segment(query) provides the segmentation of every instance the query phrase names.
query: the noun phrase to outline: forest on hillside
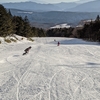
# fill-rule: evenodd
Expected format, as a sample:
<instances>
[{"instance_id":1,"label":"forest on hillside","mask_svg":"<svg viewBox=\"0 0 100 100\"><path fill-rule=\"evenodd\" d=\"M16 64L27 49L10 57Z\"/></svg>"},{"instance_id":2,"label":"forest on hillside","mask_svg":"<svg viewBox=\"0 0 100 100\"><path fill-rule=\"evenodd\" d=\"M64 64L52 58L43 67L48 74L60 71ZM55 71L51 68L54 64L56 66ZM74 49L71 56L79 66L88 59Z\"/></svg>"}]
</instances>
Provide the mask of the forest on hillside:
<instances>
[{"instance_id":1,"label":"forest on hillside","mask_svg":"<svg viewBox=\"0 0 100 100\"><path fill-rule=\"evenodd\" d=\"M3 37L10 35L15 34L22 36L29 37L33 37L40 36L38 37L45 36L45 33L43 29L36 28L31 26L29 21L26 15L24 19L22 17L18 16L12 16L11 12L10 11L10 10L5 9L1 4L0 6L0 36L4 36Z\"/></svg>"},{"instance_id":2,"label":"forest on hillside","mask_svg":"<svg viewBox=\"0 0 100 100\"><path fill-rule=\"evenodd\" d=\"M68 37L79 38L91 41L96 41L100 42L100 18L98 14L97 17L95 20L96 21L92 21L89 23L85 23L83 27L81 29L77 29L76 33L73 33L73 31L77 28L72 27L68 28L63 28L47 29L47 30L40 28L38 28L31 26L29 21L26 15L25 18L23 18L20 16L12 16L11 12L10 11L10 10L5 9L3 5L0 5L0 36L3 37L10 36L14 34L26 37Z\"/></svg>"},{"instance_id":3,"label":"forest on hillside","mask_svg":"<svg viewBox=\"0 0 100 100\"><path fill-rule=\"evenodd\" d=\"M95 21L90 20L92 21L87 23L86 23L82 26L84 27L79 28L75 27L76 28L69 27L71 28L60 28L56 29L55 27L55 29L51 29L47 30L46 35L46 36L53 37L66 37L79 38L90 41L93 41L100 42L100 18L98 14L97 17L95 20ZM73 31L76 30L75 32Z\"/></svg>"}]
</instances>

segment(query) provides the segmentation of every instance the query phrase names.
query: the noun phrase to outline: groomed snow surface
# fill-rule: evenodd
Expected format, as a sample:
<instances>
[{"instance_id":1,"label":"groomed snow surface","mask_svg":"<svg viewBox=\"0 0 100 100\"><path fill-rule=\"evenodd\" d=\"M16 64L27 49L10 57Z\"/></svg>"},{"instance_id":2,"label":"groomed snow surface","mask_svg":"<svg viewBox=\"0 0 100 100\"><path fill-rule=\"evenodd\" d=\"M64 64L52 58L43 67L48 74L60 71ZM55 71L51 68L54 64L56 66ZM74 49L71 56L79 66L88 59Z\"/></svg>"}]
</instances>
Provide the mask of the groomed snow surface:
<instances>
[{"instance_id":1,"label":"groomed snow surface","mask_svg":"<svg viewBox=\"0 0 100 100\"><path fill-rule=\"evenodd\" d=\"M100 100L100 46L98 43L88 42L79 39L67 38L34 38L34 42L26 42L28 41L7 44L7 43L0 44L0 100ZM25 47L26 48L30 46L32 46L32 48L28 54L24 56L22 55L24 51ZM56 46L58 41L60 42L60 46ZM55 39L56 41L53 40Z\"/></svg>"}]
</instances>

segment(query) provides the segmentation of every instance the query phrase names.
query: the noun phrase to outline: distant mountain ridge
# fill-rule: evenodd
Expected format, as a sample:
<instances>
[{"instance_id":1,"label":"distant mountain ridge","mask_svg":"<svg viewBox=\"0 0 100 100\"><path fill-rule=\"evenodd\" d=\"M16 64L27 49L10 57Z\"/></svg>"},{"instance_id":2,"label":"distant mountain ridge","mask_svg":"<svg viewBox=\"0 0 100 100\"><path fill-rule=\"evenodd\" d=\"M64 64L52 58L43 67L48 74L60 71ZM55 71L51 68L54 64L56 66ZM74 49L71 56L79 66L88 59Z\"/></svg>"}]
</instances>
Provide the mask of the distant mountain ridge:
<instances>
[{"instance_id":1,"label":"distant mountain ridge","mask_svg":"<svg viewBox=\"0 0 100 100\"><path fill-rule=\"evenodd\" d=\"M99 0L95 0L95 1L88 2L83 4L78 4L73 2L71 3L65 3L63 2L55 4L44 4L33 2L25 2L9 3L3 3L2 5L6 8L11 10L12 15L22 16L24 18L26 16L27 16L32 26L43 28L48 28L52 27L56 25L63 24L67 24L71 26L75 26L79 24L78 23L82 20L89 20L94 19L98 16L96 15L100 15L100 9L98 10L100 2Z\"/></svg>"},{"instance_id":2,"label":"distant mountain ridge","mask_svg":"<svg viewBox=\"0 0 100 100\"><path fill-rule=\"evenodd\" d=\"M69 9L77 6L78 4L73 2L71 3L67 3L63 2L54 4L43 4L30 1L26 2L22 2L10 3L5 3L1 4L6 8L13 9L25 10L32 11L64 11L65 9Z\"/></svg>"},{"instance_id":3,"label":"distant mountain ridge","mask_svg":"<svg viewBox=\"0 0 100 100\"><path fill-rule=\"evenodd\" d=\"M94 1L93 1L85 3L78 5L75 7L68 10L67 8L68 11L79 12L100 12L100 0L96 0Z\"/></svg>"},{"instance_id":4,"label":"distant mountain ridge","mask_svg":"<svg viewBox=\"0 0 100 100\"><path fill-rule=\"evenodd\" d=\"M57 7L52 4L42 4L34 2L29 1L31 2L26 2L12 3L5 3L2 5L6 8L15 9L23 10L32 11L53 11L59 9L59 7Z\"/></svg>"},{"instance_id":5,"label":"distant mountain ridge","mask_svg":"<svg viewBox=\"0 0 100 100\"><path fill-rule=\"evenodd\" d=\"M67 24L71 26L77 26L81 20L83 20L96 19L97 15L100 15L100 12L93 12L95 13L89 12L71 12L57 11L41 12L28 11L20 10L12 9L10 10L12 14L12 15L21 16L24 18L26 16L27 16L32 26L43 28L48 28L52 27L56 25L63 24Z\"/></svg>"},{"instance_id":6,"label":"distant mountain ridge","mask_svg":"<svg viewBox=\"0 0 100 100\"><path fill-rule=\"evenodd\" d=\"M100 0L91 1L86 3L80 4L73 2L67 3L63 2L54 4L46 4L42 3L32 2L35 0L31 1L23 2L9 3L5 3L1 4L6 8L13 9L25 10L32 11L40 11L38 12L43 11L41 12L46 11L64 11L79 12L100 12L100 5L99 7L100 3Z\"/></svg>"}]
</instances>

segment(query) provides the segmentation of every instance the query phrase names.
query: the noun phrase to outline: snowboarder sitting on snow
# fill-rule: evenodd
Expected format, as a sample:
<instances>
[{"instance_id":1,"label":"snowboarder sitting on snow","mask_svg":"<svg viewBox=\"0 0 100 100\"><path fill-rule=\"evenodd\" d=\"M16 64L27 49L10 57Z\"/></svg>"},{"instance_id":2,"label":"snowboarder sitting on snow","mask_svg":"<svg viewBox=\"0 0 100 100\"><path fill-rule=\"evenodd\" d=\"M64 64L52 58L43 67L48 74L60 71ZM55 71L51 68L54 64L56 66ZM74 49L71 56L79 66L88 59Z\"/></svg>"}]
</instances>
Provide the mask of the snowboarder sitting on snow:
<instances>
[{"instance_id":1,"label":"snowboarder sitting on snow","mask_svg":"<svg viewBox=\"0 0 100 100\"><path fill-rule=\"evenodd\" d=\"M22 54L24 55L27 54L32 47L31 46L29 47L24 50L26 52Z\"/></svg>"}]
</instances>

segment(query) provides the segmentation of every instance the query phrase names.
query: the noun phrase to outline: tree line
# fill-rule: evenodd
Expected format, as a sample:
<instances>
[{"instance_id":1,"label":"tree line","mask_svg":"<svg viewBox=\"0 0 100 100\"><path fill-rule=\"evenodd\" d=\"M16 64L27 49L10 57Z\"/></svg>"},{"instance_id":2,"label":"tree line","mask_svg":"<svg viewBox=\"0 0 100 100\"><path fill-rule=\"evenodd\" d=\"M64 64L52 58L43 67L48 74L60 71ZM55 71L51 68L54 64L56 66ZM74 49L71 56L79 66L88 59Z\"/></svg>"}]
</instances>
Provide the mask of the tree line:
<instances>
[{"instance_id":1,"label":"tree line","mask_svg":"<svg viewBox=\"0 0 100 100\"><path fill-rule=\"evenodd\" d=\"M83 28L77 31L77 33L76 37L79 38L80 38L91 41L95 41L100 42L100 18L98 14L97 17L95 20L95 21L90 20L92 21L89 23L84 24Z\"/></svg>"},{"instance_id":2,"label":"tree line","mask_svg":"<svg viewBox=\"0 0 100 100\"><path fill-rule=\"evenodd\" d=\"M91 19L91 22L87 22L82 26L84 27L79 28L81 27L77 28L78 27L72 28L73 27L67 28L63 28L51 29L47 30L46 35L52 37L66 37L79 38L90 41L93 41L100 42L100 18L98 14L97 17L93 22Z\"/></svg>"},{"instance_id":3,"label":"tree line","mask_svg":"<svg viewBox=\"0 0 100 100\"><path fill-rule=\"evenodd\" d=\"M77 30L75 34L73 34L75 29L77 29L72 27L68 28L58 28L45 30L41 28L32 27L30 24L28 19L26 15L23 19L21 16L12 16L11 12L9 11L11 10L6 10L1 4L0 6L0 36L6 37L6 36L10 35L15 34L26 37L67 37L80 38L92 41L99 41L100 43L100 18L98 14L97 18L93 22L92 19L90 23L85 23L83 27L82 28Z\"/></svg>"},{"instance_id":4,"label":"tree line","mask_svg":"<svg viewBox=\"0 0 100 100\"><path fill-rule=\"evenodd\" d=\"M23 18L19 16L12 16L11 12L10 11L10 10L5 9L4 6L0 5L0 36L6 37L6 36L10 35L15 34L26 37L42 37L46 36L45 33L45 31L41 28L32 27L30 24L28 19L26 15L25 18Z\"/></svg>"},{"instance_id":5,"label":"tree line","mask_svg":"<svg viewBox=\"0 0 100 100\"><path fill-rule=\"evenodd\" d=\"M72 31L75 29L71 27L69 28L60 28L48 29L46 32L46 36L51 37L71 37L72 35Z\"/></svg>"}]
</instances>

